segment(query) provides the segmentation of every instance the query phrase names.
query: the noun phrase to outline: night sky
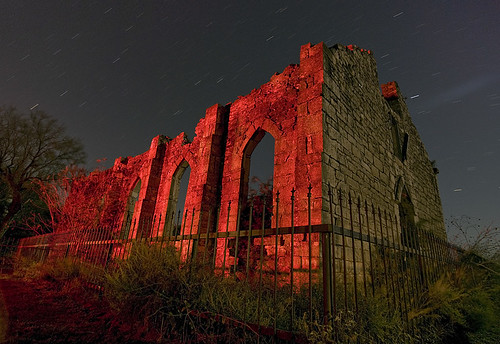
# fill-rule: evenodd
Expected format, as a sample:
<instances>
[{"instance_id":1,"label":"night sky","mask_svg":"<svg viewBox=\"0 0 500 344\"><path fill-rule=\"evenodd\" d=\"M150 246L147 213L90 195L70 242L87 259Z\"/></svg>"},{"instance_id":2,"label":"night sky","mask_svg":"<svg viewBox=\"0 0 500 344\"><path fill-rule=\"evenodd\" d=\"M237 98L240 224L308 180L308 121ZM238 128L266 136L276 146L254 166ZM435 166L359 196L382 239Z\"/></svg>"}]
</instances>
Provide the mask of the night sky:
<instances>
[{"instance_id":1,"label":"night sky","mask_svg":"<svg viewBox=\"0 0 500 344\"><path fill-rule=\"evenodd\" d=\"M110 167L116 157L137 155L147 150L153 137L160 134L174 137L184 130L192 139L195 127L207 108L216 103L226 104L267 82L275 72L281 72L289 64L298 63L300 46L307 43L352 44L372 51L377 61L380 83L396 80L406 98L411 115L432 160L436 160L440 173L438 177L445 217L466 215L481 219L483 225L500 225L500 7L499 1L281 1L104 1L0 0L0 105L12 105L25 112L37 108L45 111L64 123L70 135L81 138L88 153L88 169Z\"/></svg>"}]
</instances>

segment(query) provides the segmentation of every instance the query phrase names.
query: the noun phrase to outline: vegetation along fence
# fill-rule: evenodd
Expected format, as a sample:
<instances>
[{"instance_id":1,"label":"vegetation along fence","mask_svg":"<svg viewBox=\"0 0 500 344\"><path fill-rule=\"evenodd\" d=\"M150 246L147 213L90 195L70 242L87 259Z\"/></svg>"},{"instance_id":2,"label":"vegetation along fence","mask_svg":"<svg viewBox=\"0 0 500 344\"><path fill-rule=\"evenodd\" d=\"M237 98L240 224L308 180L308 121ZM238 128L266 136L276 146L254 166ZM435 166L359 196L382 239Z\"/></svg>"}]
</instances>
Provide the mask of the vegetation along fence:
<instances>
[{"instance_id":1,"label":"vegetation along fence","mask_svg":"<svg viewBox=\"0 0 500 344\"><path fill-rule=\"evenodd\" d=\"M273 335L284 339L299 338L304 324L331 324L334 329L337 319L350 315L355 319L367 303L377 296L401 317L401 323L410 330L415 325L410 312L420 296L443 272L453 269L459 258L460 250L449 244L441 237L408 223L398 223L399 216L343 191L329 189L328 200L330 223L315 225L311 223L311 193L307 195L309 220L306 225L294 226L295 196L291 190L290 227L280 227L280 196L278 192L272 209L266 205L266 198L260 198L259 202L249 201L245 217L243 206L239 212L237 229L230 230L229 219L218 219L219 209L210 210L208 224L215 213L216 222L224 221L226 230L215 232L184 223L181 231L178 223L163 232L153 219L132 227L140 230L123 233L111 233L107 228L90 228L79 231L42 235L23 239L18 248L18 255L44 261L53 257L69 257L95 267L103 273L119 266L120 262L130 258L136 246L141 245L166 251L175 248L180 266L203 266L204 270L211 270L214 276L225 277L249 288L250 292L241 294L243 308L239 314L223 314L261 335ZM102 281L99 273L92 273L91 280L97 287ZM274 221L270 226L270 210ZM207 310L199 309L200 314Z\"/></svg>"},{"instance_id":2,"label":"vegetation along fence","mask_svg":"<svg viewBox=\"0 0 500 344\"><path fill-rule=\"evenodd\" d=\"M0 273L9 272L12 268L12 264L18 247L19 239L14 237L4 237L0 239Z\"/></svg>"}]
</instances>

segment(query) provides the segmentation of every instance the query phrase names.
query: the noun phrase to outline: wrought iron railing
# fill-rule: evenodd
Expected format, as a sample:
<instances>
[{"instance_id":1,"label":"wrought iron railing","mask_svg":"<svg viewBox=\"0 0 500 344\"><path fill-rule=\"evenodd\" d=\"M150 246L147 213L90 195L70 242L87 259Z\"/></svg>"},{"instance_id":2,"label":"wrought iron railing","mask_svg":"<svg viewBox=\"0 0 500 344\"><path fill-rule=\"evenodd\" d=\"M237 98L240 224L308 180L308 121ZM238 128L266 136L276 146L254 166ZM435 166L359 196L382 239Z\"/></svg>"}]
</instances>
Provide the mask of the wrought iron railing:
<instances>
[{"instance_id":1,"label":"wrought iron railing","mask_svg":"<svg viewBox=\"0 0 500 344\"><path fill-rule=\"evenodd\" d=\"M138 231L127 231L129 238L104 228L93 228L64 233L47 234L23 239L17 249L17 256L27 256L40 261L61 257L72 257L85 263L105 269L115 268L116 262L128 258L134 245L141 243L162 249L166 247L175 247L180 255L180 264L195 262L203 265L222 277L232 275L242 283L253 283L258 286L257 305L257 317L252 325L264 334L267 328L261 325L260 308L263 278L271 281L274 295L272 302L277 303L277 291L289 290L288 304L289 320L286 324L277 320L278 316L273 314L272 333L283 338L297 332L297 317L305 315L310 322L317 321L329 324L339 312L358 312L361 304L371 296L382 293L390 308L397 309L407 327L414 325L408 315L419 296L444 272L454 268L461 253L460 249L448 243L443 237L409 224L400 224L396 215L338 189L335 195L330 188L328 195L329 224L311 224L311 195L308 193L308 224L299 226L294 226L295 198L293 189L291 193L290 226L284 227L280 226L279 192L276 200L273 228L264 228L264 220L261 228L252 228L253 203L250 204L248 227L229 231L229 214L225 231L209 232L211 218L218 213L217 208L209 211L206 229L183 224L182 234L170 235L173 231L163 231L154 219L137 224ZM264 217L267 210L265 203L259 213ZM98 284L100 280L97 274L91 282ZM239 319L247 323L249 319Z\"/></svg>"}]
</instances>

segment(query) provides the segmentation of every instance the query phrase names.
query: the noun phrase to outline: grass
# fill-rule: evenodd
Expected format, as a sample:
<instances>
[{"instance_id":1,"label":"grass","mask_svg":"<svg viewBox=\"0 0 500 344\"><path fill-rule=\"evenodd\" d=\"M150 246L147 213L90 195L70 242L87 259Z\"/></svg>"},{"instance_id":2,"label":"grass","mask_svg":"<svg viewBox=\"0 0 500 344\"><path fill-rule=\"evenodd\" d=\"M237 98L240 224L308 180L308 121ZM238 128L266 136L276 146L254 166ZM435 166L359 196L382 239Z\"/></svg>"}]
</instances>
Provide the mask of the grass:
<instances>
[{"instance_id":1,"label":"grass","mask_svg":"<svg viewBox=\"0 0 500 344\"><path fill-rule=\"evenodd\" d=\"M271 327L276 323L278 328L289 329L303 333L311 343L337 343L352 342L375 343L496 343L500 337L500 285L498 264L465 254L459 265L442 276L412 301L408 316L411 327L403 322L404 314L387 299L384 285L378 285L375 295L359 296L359 309L356 314L350 304L348 310L339 302L337 313L327 324L323 324L321 312L322 293L319 285L313 285L313 321L308 321L309 293L306 287L294 293L294 323L290 324L291 298L290 288L287 284L279 286L274 295L273 276L264 276L260 289L258 278L247 282L238 279L237 274L224 278L213 273L210 266L194 262L190 264L179 264L179 257L175 249L136 244L127 260L115 262L105 271L93 268L72 259L55 260L43 265L27 260L18 262L18 272L30 278L41 278L60 281L91 280L104 286L104 296L118 314L136 319L138 328L145 332L154 331L161 340L176 340L196 342L257 342L257 334L246 324L258 324ZM344 291L339 289L336 300L342 300ZM348 300L354 299L352 293L348 290ZM225 315L216 319L219 314Z\"/></svg>"},{"instance_id":2,"label":"grass","mask_svg":"<svg viewBox=\"0 0 500 344\"><path fill-rule=\"evenodd\" d=\"M2 343L6 340L7 336L7 332L8 328L9 318L7 310L5 306L3 294L2 293L0 289L0 343Z\"/></svg>"},{"instance_id":3,"label":"grass","mask_svg":"<svg viewBox=\"0 0 500 344\"><path fill-rule=\"evenodd\" d=\"M110 302L119 312L127 313L144 320L144 326L158 326L166 338L179 338L190 340L201 335L206 339L214 334L227 336L228 328L212 320L219 315L224 315L224 321L239 323L244 330L236 330L247 341L256 336L245 323L256 323L260 320L261 326L272 326L275 313L280 326L288 326L287 309L290 305L289 290L284 287L277 292L275 304L273 290L269 279L265 278L260 296L261 302L257 302L258 289L256 285L239 281L234 277L223 278L212 273L207 265L194 263L189 265L179 265L179 258L174 248L168 247L162 250L142 244L134 247L129 259L121 262L116 270L110 272L107 276L105 290ZM194 315L200 312L213 315L207 319Z\"/></svg>"}]
</instances>

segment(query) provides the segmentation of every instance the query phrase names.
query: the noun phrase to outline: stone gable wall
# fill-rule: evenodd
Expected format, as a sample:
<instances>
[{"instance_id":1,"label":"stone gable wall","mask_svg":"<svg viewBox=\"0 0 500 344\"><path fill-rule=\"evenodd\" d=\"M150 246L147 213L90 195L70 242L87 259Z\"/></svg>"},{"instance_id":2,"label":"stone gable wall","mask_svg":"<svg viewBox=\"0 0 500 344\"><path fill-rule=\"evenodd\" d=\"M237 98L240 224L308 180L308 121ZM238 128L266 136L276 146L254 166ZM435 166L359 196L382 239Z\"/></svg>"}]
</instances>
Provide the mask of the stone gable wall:
<instances>
[{"instance_id":1,"label":"stone gable wall","mask_svg":"<svg viewBox=\"0 0 500 344\"><path fill-rule=\"evenodd\" d=\"M387 102L392 111L391 113L398 123L398 128L402 134L406 133L409 139L407 149L406 159L403 163L399 159L395 159L394 173L395 181L395 201L400 201L402 186L405 185L408 189L409 195L415 208L416 222L424 228L444 237L445 233L441 203L438 187L436 171L434 169L416 128L412 121L404 100L404 97L396 83L393 84L397 91L397 97L388 99Z\"/></svg>"},{"instance_id":2,"label":"stone gable wall","mask_svg":"<svg viewBox=\"0 0 500 344\"><path fill-rule=\"evenodd\" d=\"M328 185L350 191L352 199L369 200L385 209L391 214L398 214L399 191L404 184L408 190L415 209L416 222L420 221L425 228L444 233L444 225L436 178L427 154L409 114L400 91L395 83L384 95L380 92L375 60L370 52L356 47L337 45L329 49L325 49L325 81L323 85L324 142L323 163L323 194L324 204L323 221L327 222ZM405 162L395 153L392 130L392 118L396 119L402 145L404 134L409 134ZM350 219L344 214L344 223L351 229ZM336 211L337 221L341 222L338 205ZM358 220L354 219L352 224L356 229ZM345 194L343 198L344 203L349 195ZM335 194L335 204L339 202Z\"/></svg>"}]
</instances>

